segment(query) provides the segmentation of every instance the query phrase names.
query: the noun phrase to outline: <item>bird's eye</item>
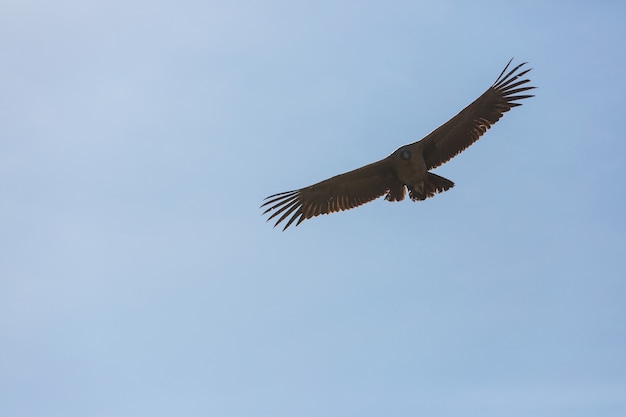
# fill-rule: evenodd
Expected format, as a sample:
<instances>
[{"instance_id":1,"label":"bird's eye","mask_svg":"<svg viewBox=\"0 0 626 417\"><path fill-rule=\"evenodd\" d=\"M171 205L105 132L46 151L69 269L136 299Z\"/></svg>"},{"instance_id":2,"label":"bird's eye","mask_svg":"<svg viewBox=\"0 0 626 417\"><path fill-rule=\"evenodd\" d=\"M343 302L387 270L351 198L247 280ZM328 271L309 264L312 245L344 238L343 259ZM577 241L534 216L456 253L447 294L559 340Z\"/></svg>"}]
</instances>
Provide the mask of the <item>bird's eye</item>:
<instances>
[{"instance_id":1,"label":"bird's eye","mask_svg":"<svg viewBox=\"0 0 626 417\"><path fill-rule=\"evenodd\" d=\"M407 150L402 150L400 154L401 159L405 160L409 160L411 156L411 152Z\"/></svg>"}]
</instances>

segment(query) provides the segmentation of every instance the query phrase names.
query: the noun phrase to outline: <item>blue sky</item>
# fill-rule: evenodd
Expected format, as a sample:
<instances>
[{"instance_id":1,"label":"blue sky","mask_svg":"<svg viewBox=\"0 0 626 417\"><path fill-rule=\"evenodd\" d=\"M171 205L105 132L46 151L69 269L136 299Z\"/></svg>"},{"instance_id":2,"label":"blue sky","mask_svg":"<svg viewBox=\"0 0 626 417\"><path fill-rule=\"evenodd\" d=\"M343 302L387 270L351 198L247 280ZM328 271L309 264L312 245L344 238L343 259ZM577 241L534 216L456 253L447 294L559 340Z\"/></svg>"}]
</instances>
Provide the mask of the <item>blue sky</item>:
<instances>
[{"instance_id":1,"label":"blue sky","mask_svg":"<svg viewBox=\"0 0 626 417\"><path fill-rule=\"evenodd\" d=\"M626 416L626 259L625 122L626 6L619 2L502 2L238 1L8 1L0 4L0 220L0 415L13 416L468 416ZM492 83L510 58L529 62L536 96L504 116L480 141L435 172L457 183L454 189L421 203L376 201L353 210L313 219L283 233L263 219L259 206L266 195L302 187L383 158L403 144L417 141L475 99Z\"/></svg>"}]
</instances>

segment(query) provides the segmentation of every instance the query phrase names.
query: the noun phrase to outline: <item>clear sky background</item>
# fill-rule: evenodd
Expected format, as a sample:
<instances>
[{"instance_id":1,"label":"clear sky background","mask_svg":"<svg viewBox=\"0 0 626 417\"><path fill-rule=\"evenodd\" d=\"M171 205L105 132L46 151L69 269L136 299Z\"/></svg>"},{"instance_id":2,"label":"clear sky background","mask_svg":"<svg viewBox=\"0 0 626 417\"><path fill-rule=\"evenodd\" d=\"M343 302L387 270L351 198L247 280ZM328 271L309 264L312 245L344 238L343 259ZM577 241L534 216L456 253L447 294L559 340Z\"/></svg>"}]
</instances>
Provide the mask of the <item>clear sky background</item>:
<instances>
[{"instance_id":1,"label":"clear sky background","mask_svg":"<svg viewBox=\"0 0 626 417\"><path fill-rule=\"evenodd\" d=\"M0 416L152 416L286 417L333 416L524 416L626 416L626 80L626 3L620 2L279 1L3 0L0 9ZM479 142L435 172L456 182L456 188L423 202L388 203L382 199L350 211L316 218L283 232L266 222L258 206L267 195L302 187L380 159L445 122L489 87L510 58L529 62L536 96L504 116Z\"/></svg>"}]
</instances>

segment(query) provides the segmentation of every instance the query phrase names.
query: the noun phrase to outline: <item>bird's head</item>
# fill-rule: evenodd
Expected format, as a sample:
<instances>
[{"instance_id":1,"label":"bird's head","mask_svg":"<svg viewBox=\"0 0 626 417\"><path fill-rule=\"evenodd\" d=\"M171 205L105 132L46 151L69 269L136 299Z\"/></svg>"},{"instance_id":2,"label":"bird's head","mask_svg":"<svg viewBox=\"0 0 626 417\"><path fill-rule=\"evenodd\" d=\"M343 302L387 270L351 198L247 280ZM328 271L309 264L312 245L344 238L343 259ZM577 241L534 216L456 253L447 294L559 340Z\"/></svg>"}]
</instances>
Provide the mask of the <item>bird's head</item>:
<instances>
[{"instance_id":1,"label":"bird's head","mask_svg":"<svg viewBox=\"0 0 626 417\"><path fill-rule=\"evenodd\" d=\"M412 154L410 149L409 146L403 146L396 151L396 155L402 160L407 161L411 159Z\"/></svg>"}]
</instances>

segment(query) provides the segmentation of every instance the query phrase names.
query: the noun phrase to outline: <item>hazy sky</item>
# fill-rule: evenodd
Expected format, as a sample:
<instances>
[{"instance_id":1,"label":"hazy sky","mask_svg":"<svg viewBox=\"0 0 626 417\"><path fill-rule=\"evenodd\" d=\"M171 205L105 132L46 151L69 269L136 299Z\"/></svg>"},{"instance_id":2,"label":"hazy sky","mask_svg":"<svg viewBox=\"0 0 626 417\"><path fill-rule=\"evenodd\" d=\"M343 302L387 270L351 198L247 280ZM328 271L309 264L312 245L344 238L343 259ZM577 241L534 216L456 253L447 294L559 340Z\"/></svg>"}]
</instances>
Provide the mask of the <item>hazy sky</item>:
<instances>
[{"instance_id":1,"label":"hazy sky","mask_svg":"<svg viewBox=\"0 0 626 417\"><path fill-rule=\"evenodd\" d=\"M0 415L20 417L214 416L218 417L421 416L435 417L626 416L626 97L626 3L615 1L595 2L243 1L44 1L4 0L0 9ZM510 58L529 63L536 96L504 116L479 142L435 172L457 183L454 189L421 203L376 201L353 210L309 220L284 232L266 222L258 206L267 195L302 187L380 159L445 122L489 87Z\"/></svg>"}]
</instances>

